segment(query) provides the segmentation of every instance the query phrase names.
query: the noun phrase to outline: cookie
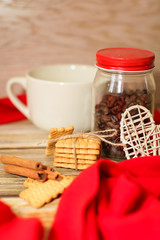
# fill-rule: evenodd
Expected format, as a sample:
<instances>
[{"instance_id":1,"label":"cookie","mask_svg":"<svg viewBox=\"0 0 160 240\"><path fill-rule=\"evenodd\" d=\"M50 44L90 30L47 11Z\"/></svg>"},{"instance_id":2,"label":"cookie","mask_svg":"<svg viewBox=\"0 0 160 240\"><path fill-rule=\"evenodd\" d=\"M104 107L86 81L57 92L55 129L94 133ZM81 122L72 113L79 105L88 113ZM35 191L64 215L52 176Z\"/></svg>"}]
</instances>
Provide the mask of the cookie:
<instances>
[{"instance_id":1,"label":"cookie","mask_svg":"<svg viewBox=\"0 0 160 240\"><path fill-rule=\"evenodd\" d=\"M77 139L73 138L70 138L66 139L58 140L55 145L56 148L74 148L74 145L76 149L98 149L100 148L100 144L101 144L100 140L91 139L85 138L79 138Z\"/></svg>"},{"instance_id":2,"label":"cookie","mask_svg":"<svg viewBox=\"0 0 160 240\"><path fill-rule=\"evenodd\" d=\"M94 154L96 155L92 154L88 155L90 154L77 154L76 157L78 159L92 160L93 161L98 159L98 155ZM74 159L75 158L74 154L70 153L59 153L55 152L54 155L56 157L69 158Z\"/></svg>"},{"instance_id":3,"label":"cookie","mask_svg":"<svg viewBox=\"0 0 160 240\"><path fill-rule=\"evenodd\" d=\"M71 126L64 128L65 127L57 128L51 128L50 131L48 138L51 139L55 139L60 137L63 136L72 134L74 130L74 127L72 126Z\"/></svg>"},{"instance_id":4,"label":"cookie","mask_svg":"<svg viewBox=\"0 0 160 240\"><path fill-rule=\"evenodd\" d=\"M100 155L101 151L97 149L75 149L76 154L81 154L96 155ZM69 149L71 148L56 148L55 151L55 153L67 153L71 154L70 153L74 154L74 150L73 148Z\"/></svg>"},{"instance_id":5,"label":"cookie","mask_svg":"<svg viewBox=\"0 0 160 240\"><path fill-rule=\"evenodd\" d=\"M61 194L62 194L65 189L66 188L70 185L73 180L73 177L66 177L64 175L61 181L52 180L48 180L42 184L34 181L28 180L25 185L29 187L21 192L19 195L19 197L24 199L35 208L39 208L43 206L45 204L56 198Z\"/></svg>"},{"instance_id":6,"label":"cookie","mask_svg":"<svg viewBox=\"0 0 160 240\"><path fill-rule=\"evenodd\" d=\"M54 163L68 163L66 164L70 163L74 163L75 165L75 159L73 158L59 157L54 157ZM95 162L95 160L91 160L83 159L76 158L77 163L80 164L94 164Z\"/></svg>"},{"instance_id":7,"label":"cookie","mask_svg":"<svg viewBox=\"0 0 160 240\"><path fill-rule=\"evenodd\" d=\"M76 167L75 163L63 163L55 162L53 163L55 167L69 168L74 169L76 168ZM93 164L77 164L77 171L78 170L83 170L91 166Z\"/></svg>"},{"instance_id":8,"label":"cookie","mask_svg":"<svg viewBox=\"0 0 160 240\"><path fill-rule=\"evenodd\" d=\"M63 136L72 134L74 130L74 127L72 126L71 126L64 128L65 127L57 128L51 128L49 133L48 140L56 139ZM55 143L51 142L48 142L46 147L45 154L46 156L53 155L54 151L55 147L54 149Z\"/></svg>"}]
</instances>

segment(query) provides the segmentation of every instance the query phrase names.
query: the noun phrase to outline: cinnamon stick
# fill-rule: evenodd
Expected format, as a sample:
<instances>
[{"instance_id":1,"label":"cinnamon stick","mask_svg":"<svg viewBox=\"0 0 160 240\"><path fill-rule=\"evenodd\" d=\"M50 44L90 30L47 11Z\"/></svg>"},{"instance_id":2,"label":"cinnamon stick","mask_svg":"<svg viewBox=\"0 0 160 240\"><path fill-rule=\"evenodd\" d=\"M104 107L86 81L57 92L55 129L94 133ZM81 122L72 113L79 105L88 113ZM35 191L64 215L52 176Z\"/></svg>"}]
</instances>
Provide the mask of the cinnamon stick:
<instances>
[{"instance_id":1,"label":"cinnamon stick","mask_svg":"<svg viewBox=\"0 0 160 240\"><path fill-rule=\"evenodd\" d=\"M43 166L41 162L33 160L24 159L17 157L13 156L13 157L6 156L4 155L0 157L0 162L1 162L5 164L9 164L19 166L26 168L28 168L36 170L42 170Z\"/></svg>"},{"instance_id":2,"label":"cinnamon stick","mask_svg":"<svg viewBox=\"0 0 160 240\"><path fill-rule=\"evenodd\" d=\"M39 171L32 169L22 167L13 165L5 165L4 170L5 172L17 175L28 177L33 179L38 180L43 182L47 180L47 175L48 175L47 173L43 171Z\"/></svg>"},{"instance_id":3,"label":"cinnamon stick","mask_svg":"<svg viewBox=\"0 0 160 240\"><path fill-rule=\"evenodd\" d=\"M56 170L54 168L49 166L44 165L43 164L42 169L45 170L53 172Z\"/></svg>"},{"instance_id":4,"label":"cinnamon stick","mask_svg":"<svg viewBox=\"0 0 160 240\"><path fill-rule=\"evenodd\" d=\"M58 178L60 174L56 171L44 170L44 171L47 175L47 179L54 180Z\"/></svg>"}]
</instances>

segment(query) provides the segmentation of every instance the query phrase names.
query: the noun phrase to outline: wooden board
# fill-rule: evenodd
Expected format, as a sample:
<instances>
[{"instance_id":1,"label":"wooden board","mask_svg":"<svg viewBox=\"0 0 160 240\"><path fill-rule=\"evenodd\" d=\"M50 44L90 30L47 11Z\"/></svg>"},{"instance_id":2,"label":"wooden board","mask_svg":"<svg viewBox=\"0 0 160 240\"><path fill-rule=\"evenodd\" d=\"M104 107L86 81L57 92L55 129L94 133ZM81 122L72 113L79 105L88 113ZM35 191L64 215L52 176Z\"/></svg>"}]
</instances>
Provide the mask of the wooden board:
<instances>
[{"instance_id":1,"label":"wooden board","mask_svg":"<svg viewBox=\"0 0 160 240\"><path fill-rule=\"evenodd\" d=\"M46 140L48 136L48 132L45 132L37 128L28 120L22 121L10 124L0 125L0 156L2 155L15 156L27 159L31 159L33 160L40 161L44 164L49 166L53 166L53 156L45 156L45 144L41 146L36 143ZM45 230L45 239L53 222L58 207L59 199L54 200L48 204L39 209L36 209L32 207L24 200L18 197L19 193L24 189L25 189L24 185L25 177L23 177L7 173L4 172L4 164L0 163L0 194L1 200L8 204L17 215L23 217L35 217L39 218L42 222L44 226ZM71 169L55 168L58 171L65 175L72 175L76 176L80 172Z\"/></svg>"}]
</instances>

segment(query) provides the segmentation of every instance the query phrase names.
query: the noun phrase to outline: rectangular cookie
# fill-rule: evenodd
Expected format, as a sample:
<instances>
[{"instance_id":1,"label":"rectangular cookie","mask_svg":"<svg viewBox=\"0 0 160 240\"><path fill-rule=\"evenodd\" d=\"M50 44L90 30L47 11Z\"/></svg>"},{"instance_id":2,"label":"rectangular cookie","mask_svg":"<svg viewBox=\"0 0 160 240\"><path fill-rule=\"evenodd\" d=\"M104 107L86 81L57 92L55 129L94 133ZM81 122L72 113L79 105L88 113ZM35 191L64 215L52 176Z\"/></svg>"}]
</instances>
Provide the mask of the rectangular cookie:
<instances>
[{"instance_id":1,"label":"rectangular cookie","mask_svg":"<svg viewBox=\"0 0 160 240\"><path fill-rule=\"evenodd\" d=\"M75 169L75 164L73 163L63 163L55 162L52 164L56 167L68 168ZM87 168L93 164L77 164L77 169L79 170L83 170Z\"/></svg>"},{"instance_id":2,"label":"rectangular cookie","mask_svg":"<svg viewBox=\"0 0 160 240\"><path fill-rule=\"evenodd\" d=\"M67 127L63 128L65 127L57 128L51 128L48 136L48 140L56 139L63 136L72 134L74 130L74 127L72 126L68 126L70 127ZM45 155L48 156L53 155L55 147L55 143L51 142L48 142L45 150Z\"/></svg>"},{"instance_id":3,"label":"rectangular cookie","mask_svg":"<svg viewBox=\"0 0 160 240\"><path fill-rule=\"evenodd\" d=\"M67 127L63 128L65 127L57 128L51 128L49 134L48 139L55 139L60 137L63 136L72 134L74 130L74 127L73 126L69 126Z\"/></svg>"},{"instance_id":4,"label":"rectangular cookie","mask_svg":"<svg viewBox=\"0 0 160 240\"><path fill-rule=\"evenodd\" d=\"M75 149L76 154L92 155L97 155L99 156L101 152L101 149ZM66 153L71 154L71 153L73 154L74 153L74 149L72 148L66 148L60 147L62 148L56 147L55 150L54 154L59 153Z\"/></svg>"},{"instance_id":5,"label":"rectangular cookie","mask_svg":"<svg viewBox=\"0 0 160 240\"><path fill-rule=\"evenodd\" d=\"M69 139L58 140L55 145L56 148L74 148L74 145L76 149L100 149L101 141L99 140L84 138L79 138L75 140L75 138L67 138Z\"/></svg>"},{"instance_id":6,"label":"rectangular cookie","mask_svg":"<svg viewBox=\"0 0 160 240\"><path fill-rule=\"evenodd\" d=\"M64 189L68 187L71 183L73 180L72 176L71 178L69 178L64 176L61 181L51 180L47 180L47 181L42 183L38 183L34 181L27 183L26 183L29 187L21 192L19 195L19 197L24 199L35 208L39 208L43 206L45 204L49 202L53 199L57 198L59 195L63 193Z\"/></svg>"},{"instance_id":7,"label":"rectangular cookie","mask_svg":"<svg viewBox=\"0 0 160 240\"><path fill-rule=\"evenodd\" d=\"M78 159L94 160L97 160L98 156L98 155L91 154L93 155L85 154L77 154L76 157ZM74 159L74 154L70 153L72 154L68 153L59 153L55 152L54 155L56 157L69 158Z\"/></svg>"},{"instance_id":8,"label":"rectangular cookie","mask_svg":"<svg viewBox=\"0 0 160 240\"><path fill-rule=\"evenodd\" d=\"M66 164L71 163L75 164L75 159L71 158L59 157L54 157L54 163L68 163ZM79 159L78 159L76 160L78 164L93 164L97 161L93 160Z\"/></svg>"}]
</instances>

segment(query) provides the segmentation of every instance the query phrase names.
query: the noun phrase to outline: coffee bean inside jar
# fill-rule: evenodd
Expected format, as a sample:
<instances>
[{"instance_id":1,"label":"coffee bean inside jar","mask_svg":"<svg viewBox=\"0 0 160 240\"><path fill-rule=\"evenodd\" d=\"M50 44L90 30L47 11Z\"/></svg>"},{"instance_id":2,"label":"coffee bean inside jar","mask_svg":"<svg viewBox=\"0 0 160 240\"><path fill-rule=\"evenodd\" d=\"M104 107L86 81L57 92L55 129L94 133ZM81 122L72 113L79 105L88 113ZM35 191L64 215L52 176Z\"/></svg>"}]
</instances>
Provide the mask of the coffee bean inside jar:
<instances>
[{"instance_id":1,"label":"coffee bean inside jar","mask_svg":"<svg viewBox=\"0 0 160 240\"><path fill-rule=\"evenodd\" d=\"M120 128L121 114L128 108L135 105L141 105L149 109L153 114L154 108L155 84L152 72L154 59L154 54L146 50L126 48L114 48L110 49L103 49L98 51L96 55L97 57L97 64L96 64L98 68L93 85L93 103L92 130L103 130L116 129L118 134L106 139L113 143L120 143ZM116 161L120 161L125 159L125 155L123 150L123 146L117 146L110 144L102 142L102 157L106 157L112 159Z\"/></svg>"},{"instance_id":2,"label":"coffee bean inside jar","mask_svg":"<svg viewBox=\"0 0 160 240\"><path fill-rule=\"evenodd\" d=\"M95 130L116 129L118 134L108 139L110 141L114 143L120 143L120 127L121 115L125 110L127 108L134 105L141 105L147 108L151 111L152 109L152 94L151 94L144 89L143 90L129 91L125 91L121 94L105 94L100 102L100 103L95 106ZM103 155L115 159L125 159L124 151L122 146L114 146L110 144L104 143L102 143L103 147Z\"/></svg>"}]
</instances>

